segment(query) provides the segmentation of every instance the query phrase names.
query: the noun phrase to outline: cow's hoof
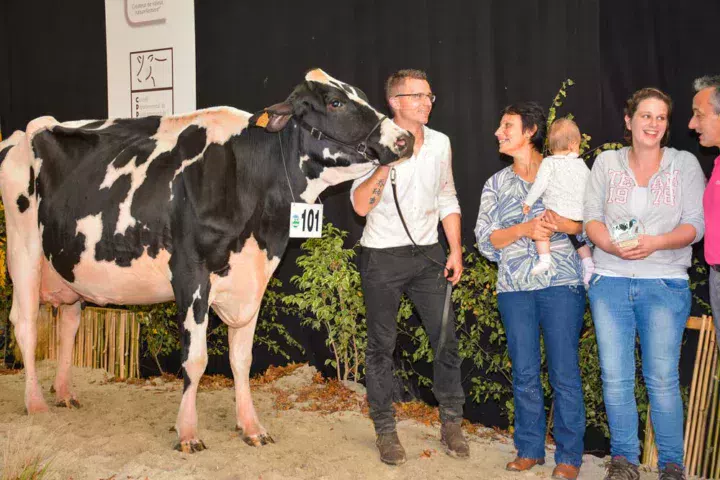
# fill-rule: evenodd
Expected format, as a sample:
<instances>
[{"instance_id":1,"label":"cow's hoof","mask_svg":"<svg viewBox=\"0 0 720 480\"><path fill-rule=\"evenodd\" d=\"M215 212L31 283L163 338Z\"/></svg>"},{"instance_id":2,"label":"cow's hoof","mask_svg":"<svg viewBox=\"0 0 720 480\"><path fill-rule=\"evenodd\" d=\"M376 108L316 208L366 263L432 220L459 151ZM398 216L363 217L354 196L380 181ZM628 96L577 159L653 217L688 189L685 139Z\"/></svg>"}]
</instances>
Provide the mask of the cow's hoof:
<instances>
[{"instance_id":1,"label":"cow's hoof","mask_svg":"<svg viewBox=\"0 0 720 480\"><path fill-rule=\"evenodd\" d=\"M30 402L26 407L27 413L30 415L36 414L45 413L49 412L49 408L47 404L43 401L38 401L36 402Z\"/></svg>"},{"instance_id":2,"label":"cow's hoof","mask_svg":"<svg viewBox=\"0 0 720 480\"><path fill-rule=\"evenodd\" d=\"M26 409L27 413L31 415L34 414L45 413L49 411L49 408L42 395L30 395L26 400Z\"/></svg>"},{"instance_id":3,"label":"cow's hoof","mask_svg":"<svg viewBox=\"0 0 720 480\"><path fill-rule=\"evenodd\" d=\"M186 441L182 441L175 445L175 450L185 453L193 453L200 452L207 449L207 448L203 441L199 440L190 440Z\"/></svg>"},{"instance_id":4,"label":"cow's hoof","mask_svg":"<svg viewBox=\"0 0 720 480\"><path fill-rule=\"evenodd\" d=\"M63 407L71 409L74 408L80 408L81 406L78 400L72 397L64 400L59 400L56 402L56 406L59 407Z\"/></svg>"},{"instance_id":5,"label":"cow's hoof","mask_svg":"<svg viewBox=\"0 0 720 480\"><path fill-rule=\"evenodd\" d=\"M273 443L275 442L271 436L267 433L263 434L253 435L248 436L241 433L241 437L246 444L253 447L257 447Z\"/></svg>"}]
</instances>

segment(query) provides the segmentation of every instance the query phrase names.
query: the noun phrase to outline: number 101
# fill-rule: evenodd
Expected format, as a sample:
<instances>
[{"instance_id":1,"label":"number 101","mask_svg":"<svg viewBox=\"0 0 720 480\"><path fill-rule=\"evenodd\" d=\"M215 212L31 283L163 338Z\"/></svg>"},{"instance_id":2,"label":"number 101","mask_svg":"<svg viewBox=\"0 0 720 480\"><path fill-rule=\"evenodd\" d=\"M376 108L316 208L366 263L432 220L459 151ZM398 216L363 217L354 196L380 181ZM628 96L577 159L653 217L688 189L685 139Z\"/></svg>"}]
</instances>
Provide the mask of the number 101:
<instances>
[{"instance_id":1,"label":"number 101","mask_svg":"<svg viewBox=\"0 0 720 480\"><path fill-rule=\"evenodd\" d=\"M320 222L320 210L304 210L301 215L302 221L302 231L313 231L319 228Z\"/></svg>"}]
</instances>

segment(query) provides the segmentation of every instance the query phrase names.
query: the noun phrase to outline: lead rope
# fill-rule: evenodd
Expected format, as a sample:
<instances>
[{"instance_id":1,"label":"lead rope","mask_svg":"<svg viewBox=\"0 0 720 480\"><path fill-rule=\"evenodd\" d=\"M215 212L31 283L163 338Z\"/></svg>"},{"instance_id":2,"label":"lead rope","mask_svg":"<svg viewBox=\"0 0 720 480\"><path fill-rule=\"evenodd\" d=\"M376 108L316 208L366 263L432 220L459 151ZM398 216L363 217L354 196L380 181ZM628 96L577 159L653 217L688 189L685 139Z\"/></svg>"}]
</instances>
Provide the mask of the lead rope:
<instances>
[{"instance_id":1,"label":"lead rope","mask_svg":"<svg viewBox=\"0 0 720 480\"><path fill-rule=\"evenodd\" d=\"M285 160L283 147L282 140L280 134L278 131L277 136L280 146L281 156L288 185L291 195L293 202L295 202L295 198L292 189L286 164Z\"/></svg>"},{"instance_id":2,"label":"lead rope","mask_svg":"<svg viewBox=\"0 0 720 480\"><path fill-rule=\"evenodd\" d=\"M396 180L396 169L392 167L390 173L390 177L392 189L393 197L399 217L406 233L414 246L419 250L422 255L448 272L448 276L453 276L453 270L447 269L444 265L428 256L421 247L417 245L412 236L402 214L397 195ZM446 333L451 305L452 283L447 279L446 292L444 302L443 314L441 319L440 334L435 356L436 359L440 358L443 349L446 341L447 333Z\"/></svg>"}]
</instances>

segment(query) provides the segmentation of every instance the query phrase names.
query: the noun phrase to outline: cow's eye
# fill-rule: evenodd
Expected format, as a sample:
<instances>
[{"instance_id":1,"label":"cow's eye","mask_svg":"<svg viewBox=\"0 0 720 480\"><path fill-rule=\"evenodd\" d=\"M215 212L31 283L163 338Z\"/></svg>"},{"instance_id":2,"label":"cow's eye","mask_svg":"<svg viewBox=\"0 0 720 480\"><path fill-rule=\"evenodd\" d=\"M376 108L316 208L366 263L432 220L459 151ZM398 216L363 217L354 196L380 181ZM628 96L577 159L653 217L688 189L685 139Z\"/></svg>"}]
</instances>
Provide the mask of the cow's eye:
<instances>
[{"instance_id":1,"label":"cow's eye","mask_svg":"<svg viewBox=\"0 0 720 480\"><path fill-rule=\"evenodd\" d=\"M341 108L344 104L342 101L338 100L332 100L329 105L332 109L336 109Z\"/></svg>"}]
</instances>

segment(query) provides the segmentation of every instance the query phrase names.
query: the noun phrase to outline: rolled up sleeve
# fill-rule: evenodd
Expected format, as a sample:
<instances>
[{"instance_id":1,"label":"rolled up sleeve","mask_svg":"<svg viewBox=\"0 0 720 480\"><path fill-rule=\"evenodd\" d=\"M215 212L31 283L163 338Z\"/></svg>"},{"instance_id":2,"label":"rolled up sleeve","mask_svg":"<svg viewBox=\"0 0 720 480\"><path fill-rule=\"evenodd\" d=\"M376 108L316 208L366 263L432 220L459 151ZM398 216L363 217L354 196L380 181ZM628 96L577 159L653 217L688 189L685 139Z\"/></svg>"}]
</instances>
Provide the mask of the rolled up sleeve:
<instances>
[{"instance_id":1,"label":"rolled up sleeve","mask_svg":"<svg viewBox=\"0 0 720 480\"><path fill-rule=\"evenodd\" d=\"M479 212L474 232L477 240L477 247L480 253L489 260L495 262L499 262L501 258L500 250L496 249L492 244L490 240L491 234L495 231L502 228L499 219L497 185L495 184L496 176L492 176L485 184L481 196Z\"/></svg>"},{"instance_id":2,"label":"rolled up sleeve","mask_svg":"<svg viewBox=\"0 0 720 480\"><path fill-rule=\"evenodd\" d=\"M604 167L606 154L615 154L615 152L603 152L596 159L587 182L585 191L583 208L584 220L584 227L591 221L597 221L605 223L605 212L604 214L607 178L605 166Z\"/></svg>"},{"instance_id":3,"label":"rolled up sleeve","mask_svg":"<svg viewBox=\"0 0 720 480\"><path fill-rule=\"evenodd\" d=\"M682 224L688 224L694 227L696 231L696 235L692 243L696 243L701 240L704 234L705 227L703 205L703 195L706 182L706 178L696 157L688 152L685 152L687 157L682 174L682 212L680 222Z\"/></svg>"},{"instance_id":4,"label":"rolled up sleeve","mask_svg":"<svg viewBox=\"0 0 720 480\"><path fill-rule=\"evenodd\" d=\"M453 213L461 214L461 210L458 202L452 169L452 155L450 143L448 139L446 146L441 162L441 178L440 189L438 197L438 208L440 220Z\"/></svg>"},{"instance_id":5,"label":"rolled up sleeve","mask_svg":"<svg viewBox=\"0 0 720 480\"><path fill-rule=\"evenodd\" d=\"M376 168L372 168L369 172L358 178L353 181L350 192L350 200L353 207L355 207L354 194L355 190L364 182L375 172Z\"/></svg>"}]
</instances>

